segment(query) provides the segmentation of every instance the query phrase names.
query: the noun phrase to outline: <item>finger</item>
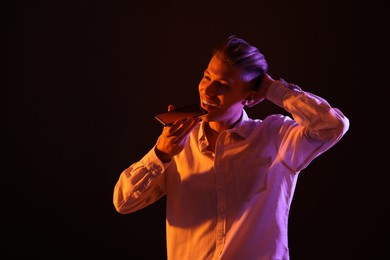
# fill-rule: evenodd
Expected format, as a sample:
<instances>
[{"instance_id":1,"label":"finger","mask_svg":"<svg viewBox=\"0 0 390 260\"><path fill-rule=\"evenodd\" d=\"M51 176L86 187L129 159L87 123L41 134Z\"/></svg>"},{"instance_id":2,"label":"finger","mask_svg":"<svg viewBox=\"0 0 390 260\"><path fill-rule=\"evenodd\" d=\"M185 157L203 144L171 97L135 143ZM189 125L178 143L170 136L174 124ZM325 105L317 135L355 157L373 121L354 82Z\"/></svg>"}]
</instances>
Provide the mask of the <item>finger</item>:
<instances>
[{"instance_id":1,"label":"finger","mask_svg":"<svg viewBox=\"0 0 390 260\"><path fill-rule=\"evenodd\" d=\"M175 132L180 128L183 123L183 121L178 119L179 120L177 120L170 126L169 127L169 135L173 135L177 133Z\"/></svg>"},{"instance_id":2,"label":"finger","mask_svg":"<svg viewBox=\"0 0 390 260\"><path fill-rule=\"evenodd\" d=\"M188 118L185 120L178 120L173 123L169 128L168 136L176 135L177 136L181 135L189 129L191 131L194 126L199 122L199 119L197 118Z\"/></svg>"},{"instance_id":3,"label":"finger","mask_svg":"<svg viewBox=\"0 0 390 260\"><path fill-rule=\"evenodd\" d=\"M183 134L184 136L188 136L189 134L200 121L194 118L193 122L189 125Z\"/></svg>"},{"instance_id":4,"label":"finger","mask_svg":"<svg viewBox=\"0 0 390 260\"><path fill-rule=\"evenodd\" d=\"M179 137L184 136L186 136L196 125L199 121L197 119L193 118L189 118L182 122L182 123L178 129L176 130L175 135Z\"/></svg>"}]
</instances>

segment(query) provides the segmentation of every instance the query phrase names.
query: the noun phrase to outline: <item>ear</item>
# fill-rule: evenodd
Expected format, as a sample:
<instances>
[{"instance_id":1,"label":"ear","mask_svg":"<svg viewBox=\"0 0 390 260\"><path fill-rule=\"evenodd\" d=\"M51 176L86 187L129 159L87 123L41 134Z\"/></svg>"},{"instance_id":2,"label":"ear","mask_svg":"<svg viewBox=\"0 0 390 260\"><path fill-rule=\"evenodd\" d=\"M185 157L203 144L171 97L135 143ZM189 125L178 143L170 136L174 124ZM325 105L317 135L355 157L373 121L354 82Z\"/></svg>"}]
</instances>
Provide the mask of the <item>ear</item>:
<instances>
[{"instance_id":1,"label":"ear","mask_svg":"<svg viewBox=\"0 0 390 260\"><path fill-rule=\"evenodd\" d=\"M255 91L251 91L243 102L243 105L248 107L252 107L261 102L264 98L259 97L258 93Z\"/></svg>"}]
</instances>

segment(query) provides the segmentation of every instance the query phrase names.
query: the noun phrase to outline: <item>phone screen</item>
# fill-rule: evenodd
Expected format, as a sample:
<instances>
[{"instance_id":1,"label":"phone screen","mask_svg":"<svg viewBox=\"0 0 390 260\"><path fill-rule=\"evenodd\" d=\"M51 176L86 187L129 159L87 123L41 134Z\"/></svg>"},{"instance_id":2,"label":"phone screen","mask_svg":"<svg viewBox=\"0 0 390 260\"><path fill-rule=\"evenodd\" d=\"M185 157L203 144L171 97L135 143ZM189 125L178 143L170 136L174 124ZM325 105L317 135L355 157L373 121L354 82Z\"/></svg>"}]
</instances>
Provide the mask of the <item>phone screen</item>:
<instances>
[{"instance_id":1,"label":"phone screen","mask_svg":"<svg viewBox=\"0 0 390 260\"><path fill-rule=\"evenodd\" d=\"M180 107L173 110L157 114L155 117L161 124L165 126L169 126L173 124L176 120L184 120L190 117L198 117L207 114L208 112L197 104L193 104L181 107Z\"/></svg>"}]
</instances>

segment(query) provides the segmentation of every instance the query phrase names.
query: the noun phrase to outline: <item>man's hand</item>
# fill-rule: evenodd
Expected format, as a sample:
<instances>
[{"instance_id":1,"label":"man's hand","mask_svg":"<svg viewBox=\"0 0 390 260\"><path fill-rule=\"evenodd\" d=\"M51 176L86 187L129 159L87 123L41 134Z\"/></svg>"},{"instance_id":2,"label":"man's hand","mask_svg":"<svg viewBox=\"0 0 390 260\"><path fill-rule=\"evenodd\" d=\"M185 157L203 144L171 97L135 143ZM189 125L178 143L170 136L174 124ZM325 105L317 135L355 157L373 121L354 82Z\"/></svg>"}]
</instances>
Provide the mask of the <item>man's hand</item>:
<instances>
[{"instance_id":1,"label":"man's hand","mask_svg":"<svg viewBox=\"0 0 390 260\"><path fill-rule=\"evenodd\" d=\"M263 101L266 97L267 92L269 88L271 85L275 80L272 78L266 73L265 72L261 82L257 92L254 96L252 102L247 105L248 107L252 107L258 104Z\"/></svg>"},{"instance_id":2,"label":"man's hand","mask_svg":"<svg viewBox=\"0 0 390 260\"><path fill-rule=\"evenodd\" d=\"M193 118L189 118L184 121L178 120L170 126L165 126L157 142L156 146L155 151L157 155L162 162L169 162L173 156L181 152L184 146L188 139L190 133L195 126L199 123L199 119ZM168 106L168 111L172 111L174 107L171 105Z\"/></svg>"}]
</instances>

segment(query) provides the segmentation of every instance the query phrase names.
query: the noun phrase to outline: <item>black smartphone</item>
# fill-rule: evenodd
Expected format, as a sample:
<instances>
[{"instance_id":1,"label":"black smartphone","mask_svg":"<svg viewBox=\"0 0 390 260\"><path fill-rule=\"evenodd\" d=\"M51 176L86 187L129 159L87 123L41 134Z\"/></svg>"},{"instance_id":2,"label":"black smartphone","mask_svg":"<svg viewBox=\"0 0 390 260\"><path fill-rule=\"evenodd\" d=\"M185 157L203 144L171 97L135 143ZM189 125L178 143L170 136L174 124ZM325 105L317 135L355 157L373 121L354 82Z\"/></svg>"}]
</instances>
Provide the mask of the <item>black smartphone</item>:
<instances>
[{"instance_id":1,"label":"black smartphone","mask_svg":"<svg viewBox=\"0 0 390 260\"><path fill-rule=\"evenodd\" d=\"M180 107L173 110L157 114L155 117L163 126L169 126L173 124L176 120L184 120L190 117L199 117L207 114L208 112L199 105L197 104L193 104L181 107Z\"/></svg>"}]
</instances>

